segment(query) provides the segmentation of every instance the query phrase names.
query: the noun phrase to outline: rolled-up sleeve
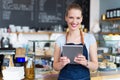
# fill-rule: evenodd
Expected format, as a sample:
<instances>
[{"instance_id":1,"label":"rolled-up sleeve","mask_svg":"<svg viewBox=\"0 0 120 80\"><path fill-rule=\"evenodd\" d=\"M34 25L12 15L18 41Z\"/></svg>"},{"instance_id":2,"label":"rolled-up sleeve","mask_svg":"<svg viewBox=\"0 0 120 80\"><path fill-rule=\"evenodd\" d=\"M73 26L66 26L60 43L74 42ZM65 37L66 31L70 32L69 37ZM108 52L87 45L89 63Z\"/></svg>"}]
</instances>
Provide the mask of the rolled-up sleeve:
<instances>
[{"instance_id":1,"label":"rolled-up sleeve","mask_svg":"<svg viewBox=\"0 0 120 80\"><path fill-rule=\"evenodd\" d=\"M89 34L89 45L91 45L95 43L96 41L96 40L93 34Z\"/></svg>"},{"instance_id":2,"label":"rolled-up sleeve","mask_svg":"<svg viewBox=\"0 0 120 80\"><path fill-rule=\"evenodd\" d=\"M62 35L58 37L55 42L60 48L65 44L65 39L66 41L65 36L66 35Z\"/></svg>"}]
</instances>

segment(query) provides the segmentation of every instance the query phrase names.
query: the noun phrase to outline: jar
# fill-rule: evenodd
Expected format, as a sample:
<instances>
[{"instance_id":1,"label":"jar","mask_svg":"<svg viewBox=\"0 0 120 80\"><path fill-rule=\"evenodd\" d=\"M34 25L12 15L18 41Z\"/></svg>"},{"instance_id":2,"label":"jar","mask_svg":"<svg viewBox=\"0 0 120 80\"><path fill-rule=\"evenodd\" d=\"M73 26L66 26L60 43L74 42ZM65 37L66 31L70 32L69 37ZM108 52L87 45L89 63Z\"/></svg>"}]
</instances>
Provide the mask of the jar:
<instances>
[{"instance_id":1,"label":"jar","mask_svg":"<svg viewBox=\"0 0 120 80\"><path fill-rule=\"evenodd\" d=\"M31 58L26 62L25 69L25 76L27 79L31 79L34 80L34 63L32 58Z\"/></svg>"}]
</instances>

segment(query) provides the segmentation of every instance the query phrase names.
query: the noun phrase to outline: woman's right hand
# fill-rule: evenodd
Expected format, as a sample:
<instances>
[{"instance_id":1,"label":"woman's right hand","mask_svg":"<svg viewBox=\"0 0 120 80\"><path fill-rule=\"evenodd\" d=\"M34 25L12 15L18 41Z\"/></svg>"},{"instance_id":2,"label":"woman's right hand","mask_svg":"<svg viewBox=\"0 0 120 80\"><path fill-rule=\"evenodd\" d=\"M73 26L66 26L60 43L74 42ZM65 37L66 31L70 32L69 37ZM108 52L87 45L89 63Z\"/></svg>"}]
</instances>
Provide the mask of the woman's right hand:
<instances>
[{"instance_id":1,"label":"woman's right hand","mask_svg":"<svg viewBox=\"0 0 120 80\"><path fill-rule=\"evenodd\" d=\"M70 63L70 59L65 56L61 57L60 58L60 64L62 68L69 63Z\"/></svg>"}]
</instances>

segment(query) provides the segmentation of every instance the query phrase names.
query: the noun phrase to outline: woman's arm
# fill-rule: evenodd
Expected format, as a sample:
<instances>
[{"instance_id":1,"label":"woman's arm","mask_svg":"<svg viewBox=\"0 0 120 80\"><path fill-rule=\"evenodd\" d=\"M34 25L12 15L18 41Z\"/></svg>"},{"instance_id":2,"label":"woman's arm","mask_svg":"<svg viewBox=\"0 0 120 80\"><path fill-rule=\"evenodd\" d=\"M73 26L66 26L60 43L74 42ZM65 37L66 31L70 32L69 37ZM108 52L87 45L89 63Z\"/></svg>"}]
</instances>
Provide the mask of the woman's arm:
<instances>
[{"instance_id":1,"label":"woman's arm","mask_svg":"<svg viewBox=\"0 0 120 80\"><path fill-rule=\"evenodd\" d=\"M62 69L63 67L69 63L70 63L70 60L66 57L61 57L61 52L60 47L56 44L55 43L54 53L54 57L53 68L58 71Z\"/></svg>"},{"instance_id":2,"label":"woman's arm","mask_svg":"<svg viewBox=\"0 0 120 80\"><path fill-rule=\"evenodd\" d=\"M88 61L87 66L89 69L93 70L97 70L98 68L98 63L97 50L97 46L96 42L92 44L92 46L91 44L89 49L90 57L90 61Z\"/></svg>"},{"instance_id":3,"label":"woman's arm","mask_svg":"<svg viewBox=\"0 0 120 80\"><path fill-rule=\"evenodd\" d=\"M75 57L74 61L79 64L80 64L90 69L91 70L96 70L98 68L98 64L97 51L97 47L96 43L95 43L91 45L89 49L90 49L90 61L87 60L84 55L81 55L81 54L76 57Z\"/></svg>"}]
</instances>

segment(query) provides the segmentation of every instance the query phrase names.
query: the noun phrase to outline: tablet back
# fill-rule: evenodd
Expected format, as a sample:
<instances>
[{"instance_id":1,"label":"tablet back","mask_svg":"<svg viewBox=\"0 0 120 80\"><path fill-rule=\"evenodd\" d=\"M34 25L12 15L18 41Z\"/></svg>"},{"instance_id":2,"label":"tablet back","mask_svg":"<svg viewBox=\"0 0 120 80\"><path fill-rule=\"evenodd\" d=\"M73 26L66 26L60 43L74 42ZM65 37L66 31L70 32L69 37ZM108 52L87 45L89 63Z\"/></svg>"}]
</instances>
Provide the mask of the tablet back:
<instances>
[{"instance_id":1,"label":"tablet back","mask_svg":"<svg viewBox=\"0 0 120 80\"><path fill-rule=\"evenodd\" d=\"M77 64L74 62L74 58L79 54L82 54L83 52L83 46L81 45L64 45L63 48L63 56L67 56L70 60L70 64Z\"/></svg>"}]
</instances>

